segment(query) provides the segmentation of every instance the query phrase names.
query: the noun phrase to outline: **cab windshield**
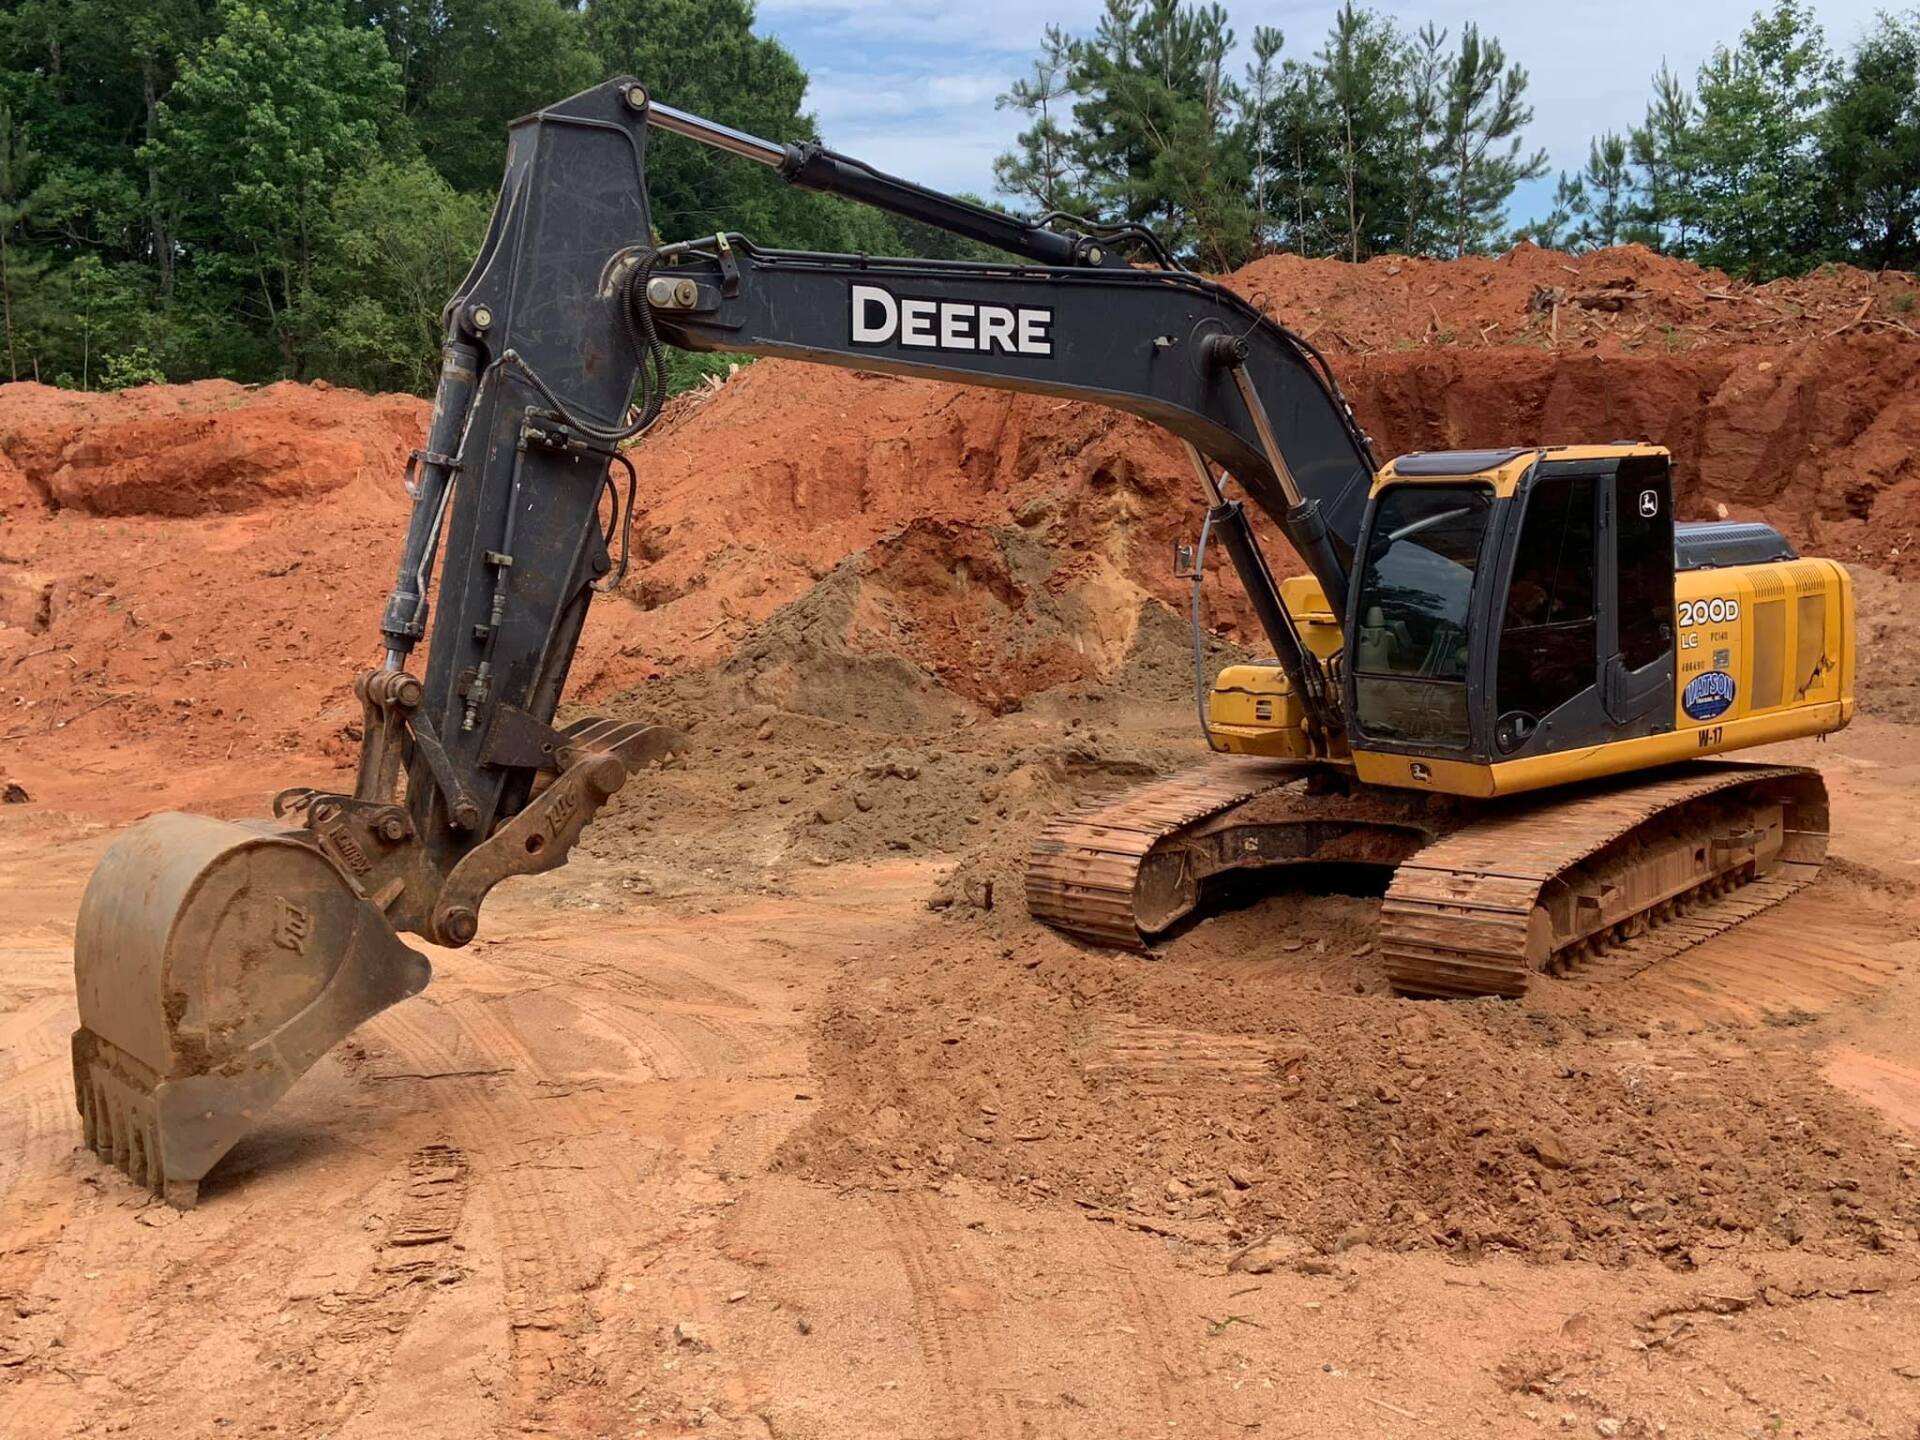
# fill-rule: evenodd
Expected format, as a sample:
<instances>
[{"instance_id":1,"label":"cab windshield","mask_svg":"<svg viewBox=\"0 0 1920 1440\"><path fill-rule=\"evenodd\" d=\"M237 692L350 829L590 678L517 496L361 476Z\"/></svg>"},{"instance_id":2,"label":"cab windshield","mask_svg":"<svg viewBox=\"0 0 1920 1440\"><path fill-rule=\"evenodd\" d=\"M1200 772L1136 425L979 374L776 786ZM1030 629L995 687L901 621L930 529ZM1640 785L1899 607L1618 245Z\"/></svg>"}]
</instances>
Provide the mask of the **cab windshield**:
<instances>
[{"instance_id":1,"label":"cab windshield","mask_svg":"<svg viewBox=\"0 0 1920 1440\"><path fill-rule=\"evenodd\" d=\"M1360 576L1358 619L1350 662L1355 678L1356 721L1361 732L1371 738L1458 748L1470 743L1467 686L1470 612L1474 579L1492 505L1491 491L1483 485L1402 485L1384 490L1376 507Z\"/></svg>"}]
</instances>

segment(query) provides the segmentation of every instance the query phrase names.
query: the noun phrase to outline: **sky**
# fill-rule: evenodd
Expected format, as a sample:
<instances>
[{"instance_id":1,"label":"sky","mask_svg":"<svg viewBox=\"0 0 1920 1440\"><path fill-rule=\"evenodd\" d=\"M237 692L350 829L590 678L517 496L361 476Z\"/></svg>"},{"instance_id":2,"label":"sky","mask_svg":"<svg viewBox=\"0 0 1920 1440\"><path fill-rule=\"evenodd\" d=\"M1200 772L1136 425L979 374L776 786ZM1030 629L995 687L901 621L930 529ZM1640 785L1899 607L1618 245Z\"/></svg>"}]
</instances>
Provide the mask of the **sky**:
<instances>
[{"instance_id":1,"label":"sky","mask_svg":"<svg viewBox=\"0 0 1920 1440\"><path fill-rule=\"evenodd\" d=\"M761 0L758 29L783 41L812 76L808 102L830 146L897 174L948 191L966 190L994 199L992 159L1010 147L1020 127L1017 112L995 109L993 100L1026 71L1050 21L1077 35L1091 31L1101 0ZM1552 169L1516 195L1509 217L1517 224L1547 210L1557 170L1579 170L1595 133L1626 129L1643 119L1652 76L1663 61L1688 81L1716 44L1734 42L1760 0L1485 0L1459 5L1372 0L1411 33L1430 20L1456 37L1464 20L1473 19L1528 70L1534 119L1526 134L1529 146L1546 148ZM1286 36L1282 57L1305 59L1319 49L1339 0L1225 0L1243 55L1255 25L1276 25ZM1814 0L1813 10L1834 50L1844 53L1865 33L1879 9L1904 9L1898 0Z\"/></svg>"}]
</instances>

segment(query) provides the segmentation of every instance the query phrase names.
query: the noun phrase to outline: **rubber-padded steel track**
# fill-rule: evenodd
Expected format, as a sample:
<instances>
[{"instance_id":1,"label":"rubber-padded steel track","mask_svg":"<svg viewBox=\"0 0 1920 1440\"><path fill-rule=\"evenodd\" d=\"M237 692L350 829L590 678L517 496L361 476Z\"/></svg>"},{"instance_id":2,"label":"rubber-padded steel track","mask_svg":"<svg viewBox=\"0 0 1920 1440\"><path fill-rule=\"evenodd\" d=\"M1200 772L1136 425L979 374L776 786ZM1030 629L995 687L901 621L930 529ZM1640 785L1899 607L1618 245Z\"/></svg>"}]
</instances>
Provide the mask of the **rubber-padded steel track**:
<instances>
[{"instance_id":1,"label":"rubber-padded steel track","mask_svg":"<svg viewBox=\"0 0 1920 1440\"><path fill-rule=\"evenodd\" d=\"M1817 872L1828 838L1826 792L1817 772L1796 767L1696 761L1647 780L1570 795L1560 792L1496 811L1438 841L1399 867L1382 905L1379 947L1391 982L1404 993L1440 996L1519 995L1534 972L1561 967L1594 949L1615 943L1642 945L1651 961L1726 929L1797 889ZM1651 920L1670 920L1684 909L1687 919L1637 941ZM1738 886L1731 899L1699 908Z\"/></svg>"}]
</instances>

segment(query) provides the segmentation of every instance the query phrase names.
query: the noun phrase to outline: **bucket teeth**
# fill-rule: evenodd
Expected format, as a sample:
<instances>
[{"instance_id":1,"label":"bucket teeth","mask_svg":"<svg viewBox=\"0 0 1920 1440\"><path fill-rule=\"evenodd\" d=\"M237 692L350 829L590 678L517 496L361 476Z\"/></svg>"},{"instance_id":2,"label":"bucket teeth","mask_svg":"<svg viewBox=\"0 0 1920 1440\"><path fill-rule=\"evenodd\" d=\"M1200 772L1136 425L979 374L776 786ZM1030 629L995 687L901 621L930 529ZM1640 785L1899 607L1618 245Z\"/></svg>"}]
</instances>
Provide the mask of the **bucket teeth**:
<instances>
[{"instance_id":1,"label":"bucket teeth","mask_svg":"<svg viewBox=\"0 0 1920 1440\"><path fill-rule=\"evenodd\" d=\"M136 1184L156 1195L172 1196L166 1177L155 1108L151 1094L129 1079L82 1055L75 1055L76 1100L81 1117L84 1144L103 1161L121 1170Z\"/></svg>"}]
</instances>

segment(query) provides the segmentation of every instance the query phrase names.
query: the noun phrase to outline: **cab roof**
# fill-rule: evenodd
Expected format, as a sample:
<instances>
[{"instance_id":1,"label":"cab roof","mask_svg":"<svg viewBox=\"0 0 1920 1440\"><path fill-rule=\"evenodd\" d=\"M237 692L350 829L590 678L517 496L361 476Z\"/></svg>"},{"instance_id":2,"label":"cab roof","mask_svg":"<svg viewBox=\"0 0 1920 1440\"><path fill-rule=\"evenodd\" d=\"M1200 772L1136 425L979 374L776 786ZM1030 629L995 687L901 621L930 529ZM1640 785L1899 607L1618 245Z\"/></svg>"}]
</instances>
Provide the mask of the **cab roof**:
<instances>
[{"instance_id":1,"label":"cab roof","mask_svg":"<svg viewBox=\"0 0 1920 1440\"><path fill-rule=\"evenodd\" d=\"M1502 494L1508 494L1536 461L1578 461L1619 460L1631 457L1670 458L1667 449L1647 442L1621 441L1602 444L1560 445L1517 448L1414 452L1391 461L1377 474L1374 489L1388 482L1418 483L1453 482L1468 478L1487 480Z\"/></svg>"}]
</instances>

